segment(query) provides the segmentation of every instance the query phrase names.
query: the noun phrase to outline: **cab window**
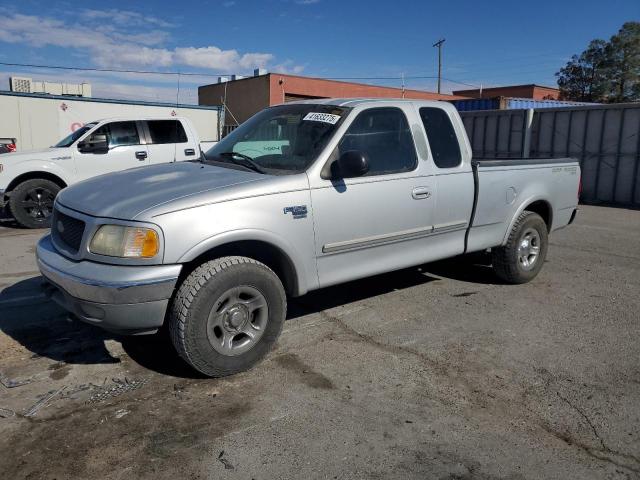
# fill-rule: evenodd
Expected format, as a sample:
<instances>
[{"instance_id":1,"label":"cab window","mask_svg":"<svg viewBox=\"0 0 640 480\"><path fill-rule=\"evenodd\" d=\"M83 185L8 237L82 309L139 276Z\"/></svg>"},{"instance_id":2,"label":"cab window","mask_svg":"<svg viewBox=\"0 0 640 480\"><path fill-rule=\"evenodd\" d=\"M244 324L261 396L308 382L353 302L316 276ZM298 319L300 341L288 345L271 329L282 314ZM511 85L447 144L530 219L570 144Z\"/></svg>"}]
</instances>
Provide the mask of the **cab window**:
<instances>
[{"instance_id":1,"label":"cab window","mask_svg":"<svg viewBox=\"0 0 640 480\"><path fill-rule=\"evenodd\" d=\"M147 123L152 144L162 144L187 143L187 135L180 121L174 120L156 120L152 121L148 121Z\"/></svg>"},{"instance_id":2,"label":"cab window","mask_svg":"<svg viewBox=\"0 0 640 480\"><path fill-rule=\"evenodd\" d=\"M365 176L371 176L413 171L417 166L417 156L411 132L405 115L400 109L393 107L370 108L360 113L349 127L338 146L338 157L348 150L356 150L362 152L369 158L369 170Z\"/></svg>"},{"instance_id":3,"label":"cab window","mask_svg":"<svg viewBox=\"0 0 640 480\"><path fill-rule=\"evenodd\" d=\"M109 144L109 148L120 146L135 145L140 145L140 139L135 121L125 121L123 122L114 122L104 125L94 132L94 134L102 134L106 135Z\"/></svg>"},{"instance_id":4,"label":"cab window","mask_svg":"<svg viewBox=\"0 0 640 480\"><path fill-rule=\"evenodd\" d=\"M439 168L451 168L459 166L462 160L458 139L450 119L446 112L440 108L424 107L419 110L420 116L424 126L429 144L434 163Z\"/></svg>"}]
</instances>

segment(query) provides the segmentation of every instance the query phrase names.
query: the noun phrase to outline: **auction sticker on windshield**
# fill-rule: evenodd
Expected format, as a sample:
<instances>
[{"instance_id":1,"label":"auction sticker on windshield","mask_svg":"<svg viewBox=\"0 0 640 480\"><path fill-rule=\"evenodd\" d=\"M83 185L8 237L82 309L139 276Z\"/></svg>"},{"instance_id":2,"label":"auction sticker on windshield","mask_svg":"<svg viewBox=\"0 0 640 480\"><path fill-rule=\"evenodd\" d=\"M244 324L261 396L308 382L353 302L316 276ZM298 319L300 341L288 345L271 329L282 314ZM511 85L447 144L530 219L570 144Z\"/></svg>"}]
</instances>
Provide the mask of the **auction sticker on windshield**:
<instances>
[{"instance_id":1,"label":"auction sticker on windshield","mask_svg":"<svg viewBox=\"0 0 640 480\"><path fill-rule=\"evenodd\" d=\"M338 115L330 114L326 113L310 112L303 119L303 120L323 122L324 123L328 123L334 125L342 118Z\"/></svg>"}]
</instances>

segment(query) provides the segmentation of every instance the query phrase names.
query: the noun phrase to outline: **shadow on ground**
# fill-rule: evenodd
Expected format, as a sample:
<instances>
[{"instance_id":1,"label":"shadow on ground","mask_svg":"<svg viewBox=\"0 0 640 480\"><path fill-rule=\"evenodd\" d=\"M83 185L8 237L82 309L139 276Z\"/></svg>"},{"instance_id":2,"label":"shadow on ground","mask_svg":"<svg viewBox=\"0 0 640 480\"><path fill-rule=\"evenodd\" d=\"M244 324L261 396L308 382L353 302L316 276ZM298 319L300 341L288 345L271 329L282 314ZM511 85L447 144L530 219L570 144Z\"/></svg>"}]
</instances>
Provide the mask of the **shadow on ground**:
<instances>
[{"instance_id":1,"label":"shadow on ground","mask_svg":"<svg viewBox=\"0 0 640 480\"><path fill-rule=\"evenodd\" d=\"M421 268L426 272L438 276L459 281L480 284L487 284L496 285L505 284L495 274L491 265L491 254L483 252L479 252L423 265Z\"/></svg>"},{"instance_id":2,"label":"shadow on ground","mask_svg":"<svg viewBox=\"0 0 640 480\"><path fill-rule=\"evenodd\" d=\"M287 320L292 320L299 317L381 295L394 291L402 290L438 280L434 277L429 275L421 268L410 268L358 280L310 292L302 297L289 299Z\"/></svg>"},{"instance_id":3,"label":"shadow on ground","mask_svg":"<svg viewBox=\"0 0 640 480\"><path fill-rule=\"evenodd\" d=\"M73 364L98 364L119 363L119 359L112 356L105 346L105 340L114 338L121 342L124 350L134 362L144 368L163 375L184 378L202 378L175 353L167 332L163 330L156 335L116 337L98 328L76 321L70 322L65 311L42 295L41 277L34 277L16 283L0 291L0 330L37 356L45 357L55 361ZM299 317L396 291L440 280L437 276L468 282L488 284L500 283L487 263L488 258L484 254L443 261L375 276L311 292L303 297L290 299L287 320L294 320Z\"/></svg>"},{"instance_id":4,"label":"shadow on ground","mask_svg":"<svg viewBox=\"0 0 640 480\"><path fill-rule=\"evenodd\" d=\"M12 229L17 230L23 230L28 231L28 229L26 229L18 224L13 218L5 214L0 214L0 226L3 227Z\"/></svg>"},{"instance_id":5,"label":"shadow on ground","mask_svg":"<svg viewBox=\"0 0 640 480\"><path fill-rule=\"evenodd\" d=\"M124 350L134 362L147 369L165 376L168 376L187 379L198 379L207 378L189 366L176 352L172 344L168 334L165 330L161 330L158 334L154 335L131 336L118 338L122 344Z\"/></svg>"},{"instance_id":6,"label":"shadow on ground","mask_svg":"<svg viewBox=\"0 0 640 480\"><path fill-rule=\"evenodd\" d=\"M22 345L36 356L46 357L58 362L78 364L115 363L120 361L110 355L104 344L109 335L96 328L74 322L70 324L65 311L43 296L41 288L41 277L34 277L16 283L0 291L0 331Z\"/></svg>"}]
</instances>

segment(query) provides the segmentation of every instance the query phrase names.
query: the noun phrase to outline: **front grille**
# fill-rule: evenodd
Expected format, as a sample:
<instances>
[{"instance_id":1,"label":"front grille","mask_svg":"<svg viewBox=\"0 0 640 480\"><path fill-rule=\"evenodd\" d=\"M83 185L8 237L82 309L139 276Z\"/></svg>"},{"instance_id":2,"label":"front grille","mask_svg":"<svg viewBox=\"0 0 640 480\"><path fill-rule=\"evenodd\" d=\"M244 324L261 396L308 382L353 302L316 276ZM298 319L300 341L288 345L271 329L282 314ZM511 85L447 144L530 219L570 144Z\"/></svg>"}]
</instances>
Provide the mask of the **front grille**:
<instances>
[{"instance_id":1,"label":"front grille","mask_svg":"<svg viewBox=\"0 0 640 480\"><path fill-rule=\"evenodd\" d=\"M75 253L77 253L80 247L85 229L85 222L81 220L72 217L61 212L56 209L54 212L52 220L52 234L55 241L61 242Z\"/></svg>"}]
</instances>

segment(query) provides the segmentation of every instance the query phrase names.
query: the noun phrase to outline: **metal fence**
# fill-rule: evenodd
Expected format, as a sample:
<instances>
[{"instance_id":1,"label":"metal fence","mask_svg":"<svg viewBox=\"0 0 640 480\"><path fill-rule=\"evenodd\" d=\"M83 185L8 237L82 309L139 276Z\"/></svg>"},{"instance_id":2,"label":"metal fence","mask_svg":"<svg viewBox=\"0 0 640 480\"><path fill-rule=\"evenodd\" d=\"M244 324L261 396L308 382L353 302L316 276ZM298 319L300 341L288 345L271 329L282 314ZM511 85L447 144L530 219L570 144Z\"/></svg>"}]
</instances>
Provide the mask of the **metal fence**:
<instances>
[{"instance_id":1,"label":"metal fence","mask_svg":"<svg viewBox=\"0 0 640 480\"><path fill-rule=\"evenodd\" d=\"M582 201L586 203L604 203L625 206L640 207L640 104L607 105L570 107L548 109L460 112L471 142L475 158L575 157L579 160L582 170Z\"/></svg>"}]
</instances>

